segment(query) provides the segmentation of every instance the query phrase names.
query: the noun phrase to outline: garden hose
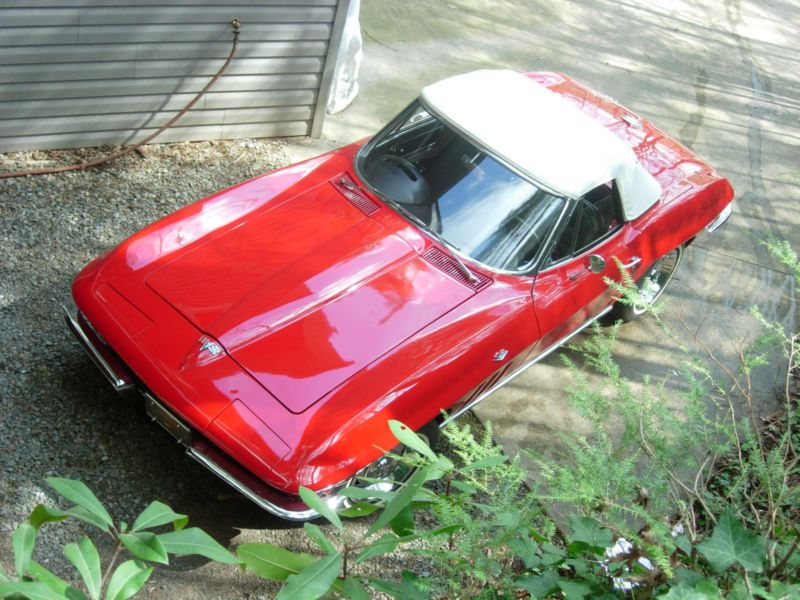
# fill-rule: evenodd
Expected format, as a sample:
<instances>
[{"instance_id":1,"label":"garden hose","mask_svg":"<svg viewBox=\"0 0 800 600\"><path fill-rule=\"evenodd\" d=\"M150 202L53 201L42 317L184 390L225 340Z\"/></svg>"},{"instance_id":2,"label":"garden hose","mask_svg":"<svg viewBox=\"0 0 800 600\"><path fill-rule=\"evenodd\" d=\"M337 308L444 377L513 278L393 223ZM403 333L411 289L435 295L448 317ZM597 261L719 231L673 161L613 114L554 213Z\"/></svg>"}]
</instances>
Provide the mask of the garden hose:
<instances>
[{"instance_id":1,"label":"garden hose","mask_svg":"<svg viewBox=\"0 0 800 600\"><path fill-rule=\"evenodd\" d=\"M236 53L242 24L238 19L233 19L231 23L233 34L232 46L229 54L225 62L214 76L195 96L185 107L160 128L134 145L124 147L112 154L90 161L78 164L59 167L37 169L4 173L0 173L0 179L67 172L82 170L98 166L134 152L151 141L173 125L198 102L203 95L212 87L223 74L232 61Z\"/></svg>"}]
</instances>

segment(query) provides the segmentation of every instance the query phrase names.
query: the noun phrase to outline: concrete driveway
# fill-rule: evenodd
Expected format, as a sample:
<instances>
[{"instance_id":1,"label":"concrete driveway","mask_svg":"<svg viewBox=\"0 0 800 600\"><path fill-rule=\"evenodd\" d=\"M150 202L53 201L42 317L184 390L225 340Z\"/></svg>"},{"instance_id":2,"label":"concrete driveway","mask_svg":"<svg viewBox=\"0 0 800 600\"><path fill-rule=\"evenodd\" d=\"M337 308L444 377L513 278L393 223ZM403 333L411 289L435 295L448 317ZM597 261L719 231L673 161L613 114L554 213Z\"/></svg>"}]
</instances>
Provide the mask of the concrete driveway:
<instances>
[{"instance_id":1,"label":"concrete driveway","mask_svg":"<svg viewBox=\"0 0 800 600\"><path fill-rule=\"evenodd\" d=\"M769 231L800 248L800 101L800 52L796 43L800 9L792 0L743 1L739 0L596 1L462 0L363 0L362 25L365 46L360 95L349 109L328 119L320 142L300 150L307 153L370 135L412 99L423 85L452 74L486 67L562 71L606 93L651 120L705 158L730 179L737 193L734 214L724 229L700 237L690 249L667 295L669 304L665 319L680 341L669 340L648 317L620 329L618 353L624 372L635 380L668 377L680 356L680 343L697 350L706 345L727 365L737 365L737 348L757 330L748 310L756 304L764 314L791 327L797 324L795 288L791 278L758 243ZM556 353L483 402L475 412L494 423L497 437L510 453L520 447L551 448L557 434L582 430L580 418L568 409L564 386L569 374ZM784 369L779 360L759 372L755 381L756 395L764 412L774 406L775 390Z\"/></svg>"}]
</instances>

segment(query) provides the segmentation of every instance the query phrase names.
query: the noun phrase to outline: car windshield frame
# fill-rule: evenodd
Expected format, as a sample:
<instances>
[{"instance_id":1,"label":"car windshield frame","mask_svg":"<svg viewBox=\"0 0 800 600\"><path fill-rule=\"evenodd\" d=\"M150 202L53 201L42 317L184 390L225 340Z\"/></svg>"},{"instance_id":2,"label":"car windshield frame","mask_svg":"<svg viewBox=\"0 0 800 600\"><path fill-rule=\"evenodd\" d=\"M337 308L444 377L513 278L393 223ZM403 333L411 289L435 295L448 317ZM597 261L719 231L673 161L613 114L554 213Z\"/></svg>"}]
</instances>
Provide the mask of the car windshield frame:
<instances>
[{"instance_id":1,"label":"car windshield frame","mask_svg":"<svg viewBox=\"0 0 800 600\"><path fill-rule=\"evenodd\" d=\"M410 222L427 236L446 246L449 251L464 259L495 273L519 276L532 276L540 270L566 215L570 213L575 199L551 189L532 178L529 174L521 171L487 146L464 131L444 116L426 104L422 98L416 98L403 110L360 148L354 159L354 169L358 177L369 189L397 213ZM387 140L387 136L393 132L398 133L412 130L418 122L413 122L399 130L400 125L409 120L412 114L421 108L430 116L419 120L420 125L432 118L484 154L493 161L520 179L550 196L561 201L557 216L550 225L534 256L518 269L505 269L485 262L461 250L440 233L433 230L424 222L413 214L401 203L390 197L382 190L374 185L364 168L365 160L373 150Z\"/></svg>"}]
</instances>

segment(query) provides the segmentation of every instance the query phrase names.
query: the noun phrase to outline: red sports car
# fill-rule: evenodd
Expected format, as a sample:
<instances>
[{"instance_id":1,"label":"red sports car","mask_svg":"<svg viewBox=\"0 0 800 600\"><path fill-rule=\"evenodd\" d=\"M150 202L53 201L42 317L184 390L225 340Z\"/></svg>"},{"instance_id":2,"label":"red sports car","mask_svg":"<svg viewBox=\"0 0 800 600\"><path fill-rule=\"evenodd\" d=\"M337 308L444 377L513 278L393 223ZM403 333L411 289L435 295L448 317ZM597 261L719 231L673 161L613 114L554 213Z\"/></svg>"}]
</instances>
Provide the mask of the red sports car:
<instances>
[{"instance_id":1,"label":"red sports car","mask_svg":"<svg viewBox=\"0 0 800 600\"><path fill-rule=\"evenodd\" d=\"M142 392L148 413L183 443L191 456L271 513L299 521L317 516L297 497L299 485L316 490L334 507L346 502L337 492L360 473L379 474L386 470L382 455L397 444L386 421L395 418L419 431L437 425L442 409L457 417L609 310L628 320L646 307L618 305L604 278L620 278L616 258L638 280L644 302L654 302L670 280L685 248L702 229L713 230L729 217L733 193L729 183L693 153L630 111L561 74L482 70L432 84L374 138L248 181L187 206L142 230L84 268L73 283L76 311L67 315L70 328L116 389Z\"/></svg>"}]
</instances>

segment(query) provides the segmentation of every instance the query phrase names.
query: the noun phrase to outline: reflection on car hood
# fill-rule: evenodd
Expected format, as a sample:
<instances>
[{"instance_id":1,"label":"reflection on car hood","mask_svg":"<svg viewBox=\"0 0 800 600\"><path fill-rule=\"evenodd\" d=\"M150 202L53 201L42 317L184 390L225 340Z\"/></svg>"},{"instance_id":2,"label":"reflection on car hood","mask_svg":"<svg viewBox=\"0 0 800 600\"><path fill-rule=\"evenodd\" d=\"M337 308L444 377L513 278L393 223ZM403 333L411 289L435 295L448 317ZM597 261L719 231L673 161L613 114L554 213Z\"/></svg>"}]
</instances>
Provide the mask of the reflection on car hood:
<instances>
[{"instance_id":1,"label":"reflection on car hood","mask_svg":"<svg viewBox=\"0 0 800 600\"><path fill-rule=\"evenodd\" d=\"M264 211L232 229L182 253L147 278L147 284L201 330L217 339L231 356L290 411L299 413L394 347L471 296L473 292L426 262L395 234L361 212L326 184Z\"/></svg>"}]
</instances>

